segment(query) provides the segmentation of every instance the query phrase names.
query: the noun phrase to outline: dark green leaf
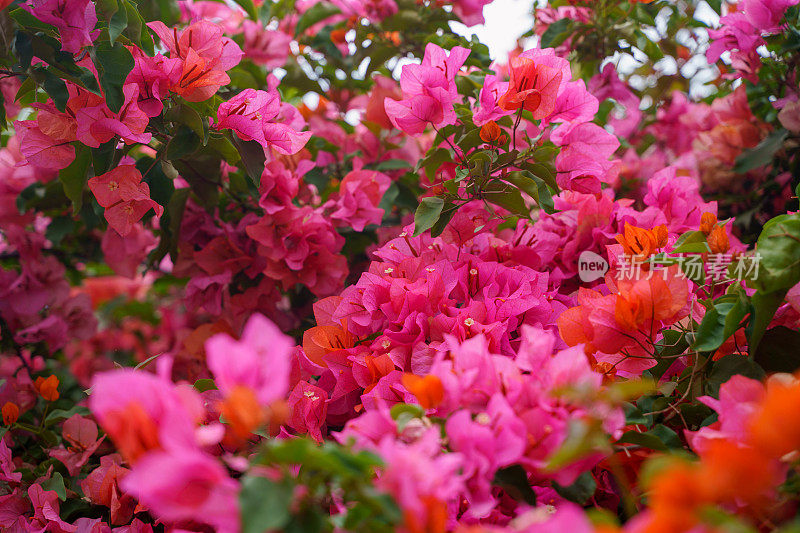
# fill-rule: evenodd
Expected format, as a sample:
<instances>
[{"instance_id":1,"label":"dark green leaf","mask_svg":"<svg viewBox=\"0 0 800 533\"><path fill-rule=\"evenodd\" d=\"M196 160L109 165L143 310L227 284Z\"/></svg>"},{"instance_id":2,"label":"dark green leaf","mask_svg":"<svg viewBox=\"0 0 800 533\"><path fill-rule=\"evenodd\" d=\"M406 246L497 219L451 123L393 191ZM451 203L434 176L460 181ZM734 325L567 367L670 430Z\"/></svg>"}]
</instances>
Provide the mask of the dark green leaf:
<instances>
[{"instance_id":1,"label":"dark green leaf","mask_svg":"<svg viewBox=\"0 0 800 533\"><path fill-rule=\"evenodd\" d=\"M128 12L122 5L122 8L115 11L109 21L108 33L109 35L109 42L113 44L127 27L128 23Z\"/></svg>"},{"instance_id":2,"label":"dark green leaf","mask_svg":"<svg viewBox=\"0 0 800 533\"><path fill-rule=\"evenodd\" d=\"M783 129L778 129L773 132L752 149L747 150L737 157L734 169L737 173L745 173L749 171L772 163L775 153L782 147L784 142L788 135L787 131Z\"/></svg>"},{"instance_id":3,"label":"dark green leaf","mask_svg":"<svg viewBox=\"0 0 800 533\"><path fill-rule=\"evenodd\" d=\"M214 380L205 378L203 379L199 379L193 384L194 388L200 392L205 392L211 390L216 390L217 388Z\"/></svg>"},{"instance_id":4,"label":"dark green leaf","mask_svg":"<svg viewBox=\"0 0 800 533\"><path fill-rule=\"evenodd\" d=\"M570 35L572 27L572 20L565 17L549 25L547 29L541 36L540 45L541 48L551 48L556 47L563 43Z\"/></svg>"},{"instance_id":5,"label":"dark green leaf","mask_svg":"<svg viewBox=\"0 0 800 533\"><path fill-rule=\"evenodd\" d=\"M260 179L265 167L266 158L262 146L255 141L243 141L234 134L232 136L233 143L236 147L239 153L246 170L256 187L260 186Z\"/></svg>"},{"instance_id":6,"label":"dark green leaf","mask_svg":"<svg viewBox=\"0 0 800 533\"><path fill-rule=\"evenodd\" d=\"M772 219L766 223L757 242L756 251L759 257L757 278L753 272L753 278L748 285L766 293L788 289L800 282L800 215L794 214L785 214Z\"/></svg>"},{"instance_id":7,"label":"dark green leaf","mask_svg":"<svg viewBox=\"0 0 800 533\"><path fill-rule=\"evenodd\" d=\"M530 217L530 210L526 205L518 189L500 181L492 181L484 189L484 198L488 201L506 209L517 216Z\"/></svg>"},{"instance_id":8,"label":"dark green leaf","mask_svg":"<svg viewBox=\"0 0 800 533\"><path fill-rule=\"evenodd\" d=\"M526 470L520 465L516 464L511 466L499 469L495 474L493 484L501 488L517 501L524 502L531 506L535 506L537 502L536 494L533 490L528 480Z\"/></svg>"},{"instance_id":9,"label":"dark green leaf","mask_svg":"<svg viewBox=\"0 0 800 533\"><path fill-rule=\"evenodd\" d=\"M175 134L166 146L166 159L171 160L180 159L195 152L201 146L201 140L189 126L181 125L177 129Z\"/></svg>"},{"instance_id":10,"label":"dark green leaf","mask_svg":"<svg viewBox=\"0 0 800 533\"><path fill-rule=\"evenodd\" d=\"M800 369L800 332L783 326L778 326L766 331L755 353L755 360L767 373L778 372L793 373Z\"/></svg>"},{"instance_id":11,"label":"dark green leaf","mask_svg":"<svg viewBox=\"0 0 800 533\"><path fill-rule=\"evenodd\" d=\"M707 392L714 397L718 397L719 389L720 385L726 382L734 375L740 375L761 381L765 376L765 371L757 365L753 359L743 355L734 353L727 355L715 362L707 380L706 387Z\"/></svg>"},{"instance_id":12,"label":"dark green leaf","mask_svg":"<svg viewBox=\"0 0 800 533\"><path fill-rule=\"evenodd\" d=\"M444 199L437 197L427 197L422 199L415 213L415 228L414 235L416 236L433 227L442 212L444 204Z\"/></svg>"},{"instance_id":13,"label":"dark green leaf","mask_svg":"<svg viewBox=\"0 0 800 533\"><path fill-rule=\"evenodd\" d=\"M134 62L132 55L122 43L116 41L113 45L103 40L95 45L94 65L97 69L101 86L105 96L107 105L112 112L119 112L124 101L123 85L128 75L133 68Z\"/></svg>"},{"instance_id":14,"label":"dark green leaf","mask_svg":"<svg viewBox=\"0 0 800 533\"><path fill-rule=\"evenodd\" d=\"M737 297L732 301L724 301L717 303L707 311L699 327L694 340L693 349L699 352L709 352L717 350L738 328L741 322L749 312L749 303L743 298Z\"/></svg>"},{"instance_id":15,"label":"dark green leaf","mask_svg":"<svg viewBox=\"0 0 800 533\"><path fill-rule=\"evenodd\" d=\"M276 482L264 477L254 476L246 476L243 481L239 497L243 533L261 533L271 530L280 530L291 520L290 507L292 502L294 487L292 483L285 480Z\"/></svg>"},{"instance_id":16,"label":"dark green leaf","mask_svg":"<svg viewBox=\"0 0 800 533\"><path fill-rule=\"evenodd\" d=\"M553 487L557 493L566 499L580 505L585 504L595 493L597 486L595 480L589 471L582 473L570 486L563 486L554 481L552 483Z\"/></svg>"},{"instance_id":17,"label":"dark green leaf","mask_svg":"<svg viewBox=\"0 0 800 533\"><path fill-rule=\"evenodd\" d=\"M90 148L80 143L76 143L75 158L69 166L59 171L59 180L63 187L65 195L72 201L73 213L78 213L81 209L83 201L83 194L84 188L88 180L88 170L92 160Z\"/></svg>"},{"instance_id":18,"label":"dark green leaf","mask_svg":"<svg viewBox=\"0 0 800 533\"><path fill-rule=\"evenodd\" d=\"M747 328L748 342L748 348L751 355L757 353L758 348L768 326L772 320L777 310L784 301L786 290L776 291L778 292L766 293L758 291L749 298L752 306L752 316Z\"/></svg>"},{"instance_id":19,"label":"dark green leaf","mask_svg":"<svg viewBox=\"0 0 800 533\"><path fill-rule=\"evenodd\" d=\"M66 501L66 488L64 482L63 476L58 472L54 472L50 478L41 483L41 487L46 491L55 491L61 501Z\"/></svg>"}]
</instances>

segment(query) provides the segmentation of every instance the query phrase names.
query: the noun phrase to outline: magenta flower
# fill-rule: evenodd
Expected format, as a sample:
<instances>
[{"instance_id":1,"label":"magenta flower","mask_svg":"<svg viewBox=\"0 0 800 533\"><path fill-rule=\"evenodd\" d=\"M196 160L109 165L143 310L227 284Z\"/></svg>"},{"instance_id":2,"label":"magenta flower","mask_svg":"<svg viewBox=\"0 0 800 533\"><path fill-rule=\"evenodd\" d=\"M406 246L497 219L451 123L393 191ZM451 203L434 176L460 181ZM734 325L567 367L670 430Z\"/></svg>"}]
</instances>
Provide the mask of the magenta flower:
<instances>
[{"instance_id":1,"label":"magenta flower","mask_svg":"<svg viewBox=\"0 0 800 533\"><path fill-rule=\"evenodd\" d=\"M284 398L289 387L290 356L294 348L294 342L285 335L270 321L261 314L253 314L245 325L241 338L237 340L222 332L209 338L205 345L208 367L214 375L216 385L223 394L228 395L237 387L246 387L254 392L259 403L265 406L278 399Z\"/></svg>"},{"instance_id":2,"label":"magenta flower","mask_svg":"<svg viewBox=\"0 0 800 533\"><path fill-rule=\"evenodd\" d=\"M298 131L289 124L277 120L282 110L281 106L280 97L276 90L265 91L252 89L245 89L229 100L220 104L217 114L218 120L216 127L220 129L231 129L242 139L248 141L253 140L261 144L267 157L271 157L270 150L273 149L279 153L287 155L296 153L306 144L312 133Z\"/></svg>"},{"instance_id":3,"label":"magenta flower","mask_svg":"<svg viewBox=\"0 0 800 533\"><path fill-rule=\"evenodd\" d=\"M185 449L170 451L155 451L144 456L119 483L125 492L132 495L159 519L170 522L195 521L213 526L219 533L237 533L239 529L238 483L229 476L223 465L209 455L194 449Z\"/></svg>"},{"instance_id":4,"label":"magenta flower","mask_svg":"<svg viewBox=\"0 0 800 533\"><path fill-rule=\"evenodd\" d=\"M460 99L455 83L455 77L469 54L469 50L458 46L448 52L433 43L428 43L422 63L418 65L405 65L402 70L400 83L404 98L398 101L386 98L384 104L387 113L394 126L411 135L419 135L430 124L435 128L454 123L456 119L453 103Z\"/></svg>"}]
</instances>

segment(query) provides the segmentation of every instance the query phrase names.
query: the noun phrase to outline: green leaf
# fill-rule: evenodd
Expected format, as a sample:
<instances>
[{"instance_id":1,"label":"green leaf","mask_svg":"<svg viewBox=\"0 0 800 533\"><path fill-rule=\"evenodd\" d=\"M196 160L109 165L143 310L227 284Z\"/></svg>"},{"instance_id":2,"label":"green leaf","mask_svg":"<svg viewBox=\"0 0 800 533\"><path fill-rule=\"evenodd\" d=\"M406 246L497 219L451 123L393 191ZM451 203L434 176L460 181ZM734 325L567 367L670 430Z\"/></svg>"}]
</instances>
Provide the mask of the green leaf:
<instances>
[{"instance_id":1,"label":"green leaf","mask_svg":"<svg viewBox=\"0 0 800 533\"><path fill-rule=\"evenodd\" d=\"M415 228L414 235L417 236L421 234L425 231L433 227L442 212L444 204L444 199L437 197L424 197L421 201L415 213Z\"/></svg>"},{"instance_id":2,"label":"green leaf","mask_svg":"<svg viewBox=\"0 0 800 533\"><path fill-rule=\"evenodd\" d=\"M800 332L783 326L777 326L766 331L754 357L755 361L768 373L778 372L795 373L800 367Z\"/></svg>"},{"instance_id":3,"label":"green leaf","mask_svg":"<svg viewBox=\"0 0 800 533\"><path fill-rule=\"evenodd\" d=\"M241 511L242 533L261 533L271 530L280 530L289 523L291 516L290 512L294 489L294 485L286 480L276 482L264 477L256 476L246 476L243 481L239 497Z\"/></svg>"},{"instance_id":4,"label":"green leaf","mask_svg":"<svg viewBox=\"0 0 800 533\"><path fill-rule=\"evenodd\" d=\"M458 209L459 206L448 201L443 208L441 215L431 229L431 237L437 237L442 234Z\"/></svg>"},{"instance_id":5,"label":"green leaf","mask_svg":"<svg viewBox=\"0 0 800 533\"><path fill-rule=\"evenodd\" d=\"M111 167L118 142L118 139L115 137L96 148L91 148L93 172L97 176L103 174L109 171Z\"/></svg>"},{"instance_id":6,"label":"green leaf","mask_svg":"<svg viewBox=\"0 0 800 533\"><path fill-rule=\"evenodd\" d=\"M250 19L254 21L258 21L258 14L254 4L252 0L234 0L236 4L237 4L244 9Z\"/></svg>"},{"instance_id":7,"label":"green leaf","mask_svg":"<svg viewBox=\"0 0 800 533\"><path fill-rule=\"evenodd\" d=\"M741 322L749 312L749 304L745 298L736 296L734 301L724 301L717 303L707 311L699 327L694 340L693 349L699 352L709 352L717 350L738 329Z\"/></svg>"},{"instance_id":8,"label":"green leaf","mask_svg":"<svg viewBox=\"0 0 800 533\"><path fill-rule=\"evenodd\" d=\"M552 482L553 487L557 493L566 499L580 505L585 504L594 494L597 488L596 482L589 471L582 473L571 485L567 486L561 485L555 481Z\"/></svg>"},{"instance_id":9,"label":"green leaf","mask_svg":"<svg viewBox=\"0 0 800 533\"><path fill-rule=\"evenodd\" d=\"M50 425L67 419L77 414L83 416L89 416L90 412L86 407L77 405L68 410L57 409L50 412L45 419L45 424Z\"/></svg>"},{"instance_id":10,"label":"green leaf","mask_svg":"<svg viewBox=\"0 0 800 533\"><path fill-rule=\"evenodd\" d=\"M233 134L231 138L238 151L247 173L257 188L260 184L261 176L264 170L266 158L262 147L257 141L243 141Z\"/></svg>"},{"instance_id":11,"label":"green leaf","mask_svg":"<svg viewBox=\"0 0 800 533\"><path fill-rule=\"evenodd\" d=\"M35 30L43 31L49 33L54 33L55 28L51 25L41 21L29 12L21 8L17 8L9 11L9 15L20 27Z\"/></svg>"},{"instance_id":12,"label":"green leaf","mask_svg":"<svg viewBox=\"0 0 800 533\"><path fill-rule=\"evenodd\" d=\"M783 302L787 291L784 290L771 293L765 293L759 290L749 298L752 306L752 316L747 328L748 342L749 353L752 355L756 353L762 339L777 310Z\"/></svg>"},{"instance_id":13,"label":"green leaf","mask_svg":"<svg viewBox=\"0 0 800 533\"><path fill-rule=\"evenodd\" d=\"M756 249L757 254L754 259L758 259L758 272L748 285L766 293L782 290L787 290L800 282L800 215L794 214L785 214L772 219L766 223L758 239Z\"/></svg>"},{"instance_id":14,"label":"green leaf","mask_svg":"<svg viewBox=\"0 0 800 533\"><path fill-rule=\"evenodd\" d=\"M94 63L99 75L100 84L105 95L107 105L112 112L118 113L124 102L123 85L128 75L135 65L132 55L122 43L116 41L113 45L103 40L95 45Z\"/></svg>"},{"instance_id":15,"label":"green leaf","mask_svg":"<svg viewBox=\"0 0 800 533\"><path fill-rule=\"evenodd\" d=\"M80 143L76 143L75 158L69 166L59 171L58 177L63 187L65 195L72 201L73 213L77 214L81 209L83 202L83 194L84 188L88 180L88 170L92 160L91 151L88 147Z\"/></svg>"},{"instance_id":16,"label":"green leaf","mask_svg":"<svg viewBox=\"0 0 800 533\"><path fill-rule=\"evenodd\" d=\"M62 79L58 77L48 70L44 70L45 79L43 85L44 88L47 93L52 99L57 109L63 112L66 108L69 97L69 95L66 84Z\"/></svg>"},{"instance_id":17,"label":"green leaf","mask_svg":"<svg viewBox=\"0 0 800 533\"><path fill-rule=\"evenodd\" d=\"M563 43L568 38L571 33L573 23L571 19L567 18L563 18L551 24L550 24L541 37L540 44L540 48L551 48L556 47Z\"/></svg>"},{"instance_id":18,"label":"green leaf","mask_svg":"<svg viewBox=\"0 0 800 533\"><path fill-rule=\"evenodd\" d=\"M141 48L146 53L152 57L154 54L154 42L146 25L143 17L136 6L128 0L120 0L121 4L125 9L127 13L127 26L124 31L124 35Z\"/></svg>"},{"instance_id":19,"label":"green leaf","mask_svg":"<svg viewBox=\"0 0 800 533\"><path fill-rule=\"evenodd\" d=\"M733 375L742 375L759 381L765 378L766 374L762 368L758 366L754 360L746 356L734 353L727 355L715 362L706 382L706 389L709 394L718 398L719 386L728 381Z\"/></svg>"},{"instance_id":20,"label":"green leaf","mask_svg":"<svg viewBox=\"0 0 800 533\"><path fill-rule=\"evenodd\" d=\"M516 464L508 467L502 468L496 471L493 481L493 485L500 487L513 498L518 501L526 503L531 506L535 506L537 502L536 494L533 490L528 480L526 471L521 465Z\"/></svg>"},{"instance_id":21,"label":"green leaf","mask_svg":"<svg viewBox=\"0 0 800 533\"><path fill-rule=\"evenodd\" d=\"M784 142L788 136L788 132L784 129L780 129L773 132L752 149L747 150L737 157L734 169L736 173L745 173L749 171L772 163L775 153L782 147Z\"/></svg>"},{"instance_id":22,"label":"green leaf","mask_svg":"<svg viewBox=\"0 0 800 533\"><path fill-rule=\"evenodd\" d=\"M375 170L384 171L398 170L405 169L410 169L411 165L407 161L400 159L391 159L389 160L381 161L374 166Z\"/></svg>"},{"instance_id":23,"label":"green leaf","mask_svg":"<svg viewBox=\"0 0 800 533\"><path fill-rule=\"evenodd\" d=\"M189 126L184 125L180 125L177 129L176 133L168 143L166 149L166 159L171 160L180 159L187 155L194 153L201 146L201 140Z\"/></svg>"},{"instance_id":24,"label":"green leaf","mask_svg":"<svg viewBox=\"0 0 800 533\"><path fill-rule=\"evenodd\" d=\"M679 449L683 448L683 443L677 433L673 430L662 424L657 424L652 429L645 432L639 432L634 430L628 431L619 439L618 443L627 443L639 445L653 450L666 452L672 449Z\"/></svg>"},{"instance_id":25,"label":"green leaf","mask_svg":"<svg viewBox=\"0 0 800 533\"><path fill-rule=\"evenodd\" d=\"M108 35L109 33L109 41L112 45L128 26L128 12L122 5L122 9L118 8L109 20Z\"/></svg>"},{"instance_id":26,"label":"green leaf","mask_svg":"<svg viewBox=\"0 0 800 533\"><path fill-rule=\"evenodd\" d=\"M216 384L215 384L214 380L206 378L201 379L197 379L193 386L197 391L201 392L205 392L211 390L216 390L217 388Z\"/></svg>"},{"instance_id":27,"label":"green leaf","mask_svg":"<svg viewBox=\"0 0 800 533\"><path fill-rule=\"evenodd\" d=\"M673 247L672 253L705 253L709 252L706 236L702 231L689 231L678 238Z\"/></svg>"},{"instance_id":28,"label":"green leaf","mask_svg":"<svg viewBox=\"0 0 800 533\"><path fill-rule=\"evenodd\" d=\"M317 2L300 17L295 29L295 36L299 36L301 34L307 29L316 24L334 15L341 13L341 11L335 5L325 2Z\"/></svg>"},{"instance_id":29,"label":"green leaf","mask_svg":"<svg viewBox=\"0 0 800 533\"><path fill-rule=\"evenodd\" d=\"M50 478L41 483L42 489L46 491L55 491L61 501L66 501L66 489L63 477L59 472L54 472Z\"/></svg>"},{"instance_id":30,"label":"green leaf","mask_svg":"<svg viewBox=\"0 0 800 533\"><path fill-rule=\"evenodd\" d=\"M484 189L484 198L488 201L506 209L516 215L524 217L530 217L530 210L526 205L518 189L500 181L491 181Z\"/></svg>"},{"instance_id":31,"label":"green leaf","mask_svg":"<svg viewBox=\"0 0 800 533\"><path fill-rule=\"evenodd\" d=\"M555 211L551 192L543 180L527 171L515 171L507 174L504 179L532 197L543 210L548 213L554 213Z\"/></svg>"}]
</instances>

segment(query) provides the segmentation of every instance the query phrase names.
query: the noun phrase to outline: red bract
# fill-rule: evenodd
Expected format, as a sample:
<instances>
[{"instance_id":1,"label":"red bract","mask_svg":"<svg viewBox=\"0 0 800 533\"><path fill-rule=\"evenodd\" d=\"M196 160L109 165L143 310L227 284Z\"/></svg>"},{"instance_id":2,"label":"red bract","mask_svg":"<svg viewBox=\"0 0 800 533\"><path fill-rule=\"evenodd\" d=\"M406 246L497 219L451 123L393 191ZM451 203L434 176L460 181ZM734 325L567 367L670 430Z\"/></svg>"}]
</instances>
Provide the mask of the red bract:
<instances>
[{"instance_id":1,"label":"red bract","mask_svg":"<svg viewBox=\"0 0 800 533\"><path fill-rule=\"evenodd\" d=\"M509 112L523 109L531 112L534 119L541 119L552 113L555 108L555 101L562 79L562 72L552 66L542 63L537 64L535 60L520 56L511 60L510 68L511 72L511 80L507 91L498 99L498 105Z\"/></svg>"},{"instance_id":2,"label":"red bract","mask_svg":"<svg viewBox=\"0 0 800 533\"><path fill-rule=\"evenodd\" d=\"M231 82L226 72L239 63L243 53L237 44L229 38L223 36L222 28L215 24L202 20L192 24L180 31L176 28L171 29L159 21L149 22L148 26L153 30L170 53L170 59L181 59L180 74L172 83L170 89L190 101L196 102L209 99L221 86Z\"/></svg>"},{"instance_id":3,"label":"red bract","mask_svg":"<svg viewBox=\"0 0 800 533\"><path fill-rule=\"evenodd\" d=\"M89 180L89 187L102 207L106 208L105 217L109 224L120 236L124 237L130 233L137 222L152 208L157 216L161 216L164 208L150 198L149 186L142 182L142 174L132 165L123 165L113 170Z\"/></svg>"}]
</instances>

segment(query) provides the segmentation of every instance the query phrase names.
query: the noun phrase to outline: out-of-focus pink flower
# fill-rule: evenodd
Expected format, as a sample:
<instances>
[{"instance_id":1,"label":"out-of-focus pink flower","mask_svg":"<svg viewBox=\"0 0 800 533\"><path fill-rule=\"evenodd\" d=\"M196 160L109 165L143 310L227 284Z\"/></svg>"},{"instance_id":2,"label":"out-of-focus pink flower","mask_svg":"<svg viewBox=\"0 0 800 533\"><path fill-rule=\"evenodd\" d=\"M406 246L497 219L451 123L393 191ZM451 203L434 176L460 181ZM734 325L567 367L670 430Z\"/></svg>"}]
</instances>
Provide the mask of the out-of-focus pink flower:
<instances>
[{"instance_id":1,"label":"out-of-focus pink flower","mask_svg":"<svg viewBox=\"0 0 800 533\"><path fill-rule=\"evenodd\" d=\"M242 386L251 389L255 394L260 404L265 406L278 399L282 399L288 390L290 358L295 343L280 331L274 324L262 315L254 313L246 324L241 337L238 341L223 332L209 338L205 345L208 366L214 375L216 385L223 394L229 394L235 387Z\"/></svg>"},{"instance_id":2,"label":"out-of-focus pink flower","mask_svg":"<svg viewBox=\"0 0 800 533\"><path fill-rule=\"evenodd\" d=\"M292 37L280 30L267 30L262 23L246 20L243 23L244 41L244 54L255 63L271 69L282 67L285 63L290 53L290 45Z\"/></svg>"},{"instance_id":3,"label":"out-of-focus pink flower","mask_svg":"<svg viewBox=\"0 0 800 533\"><path fill-rule=\"evenodd\" d=\"M104 233L101 244L106 263L115 273L121 276L132 279L136 277L138 268L146 258L148 253L157 245L158 241L150 230L144 228L142 224L134 224L127 236L122 237L112 226Z\"/></svg>"},{"instance_id":4,"label":"out-of-focus pink flower","mask_svg":"<svg viewBox=\"0 0 800 533\"><path fill-rule=\"evenodd\" d=\"M748 425L751 421L752 416L757 412L766 393L764 385L760 382L740 375L734 375L726 382L721 385L719 391L719 400L709 396L703 396L698 399L706 405L717 412L718 420L709 426L703 427L697 431L685 431L691 448L701 455L713 439L729 439L735 442L746 442L749 437Z\"/></svg>"},{"instance_id":5,"label":"out-of-focus pink flower","mask_svg":"<svg viewBox=\"0 0 800 533\"><path fill-rule=\"evenodd\" d=\"M89 407L101 426L111 438L127 462L133 463L155 450L176 450L179 454L187 453L198 446L195 434L195 426L204 413L198 394L189 387L179 387L166 380L148 373L131 369L121 369L96 374L92 382Z\"/></svg>"},{"instance_id":6,"label":"out-of-focus pink flower","mask_svg":"<svg viewBox=\"0 0 800 533\"><path fill-rule=\"evenodd\" d=\"M214 457L195 449L154 451L142 457L119 483L125 492L132 495L158 518L168 522L195 521L213 526L219 533L235 533L239 531L238 483L229 476L223 466Z\"/></svg>"}]
</instances>

